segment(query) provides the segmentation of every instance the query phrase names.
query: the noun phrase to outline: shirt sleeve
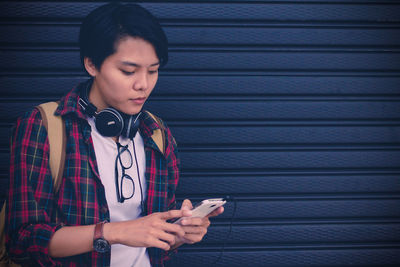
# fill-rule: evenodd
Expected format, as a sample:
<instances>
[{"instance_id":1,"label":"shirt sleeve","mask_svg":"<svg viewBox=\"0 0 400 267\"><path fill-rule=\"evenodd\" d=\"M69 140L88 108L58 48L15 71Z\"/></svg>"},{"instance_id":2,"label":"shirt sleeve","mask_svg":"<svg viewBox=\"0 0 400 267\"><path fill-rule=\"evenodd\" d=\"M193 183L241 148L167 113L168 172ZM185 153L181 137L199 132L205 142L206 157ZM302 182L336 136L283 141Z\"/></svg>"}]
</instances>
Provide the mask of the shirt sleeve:
<instances>
[{"instance_id":1,"label":"shirt sleeve","mask_svg":"<svg viewBox=\"0 0 400 267\"><path fill-rule=\"evenodd\" d=\"M167 142L166 151L165 150L167 160L168 172L168 200L167 204L168 210L176 209L176 200L175 195L179 180L180 176L180 159L176 141L168 127L165 127L166 138ZM167 261L177 254L178 250L177 248L169 251L163 251L162 256L162 261Z\"/></svg>"},{"instance_id":2,"label":"shirt sleeve","mask_svg":"<svg viewBox=\"0 0 400 267\"><path fill-rule=\"evenodd\" d=\"M176 141L168 127L165 127L165 131L167 143L165 152L167 161L168 171L168 199L167 204L168 210L175 209L176 207L176 200L175 195L179 180L180 176L180 159Z\"/></svg>"},{"instance_id":3,"label":"shirt sleeve","mask_svg":"<svg viewBox=\"0 0 400 267\"><path fill-rule=\"evenodd\" d=\"M51 221L52 215L54 211L53 190L53 181L49 165L49 144L47 138L47 132L38 110L35 109L19 118L13 129L11 140L10 167L9 192L6 212L6 244L10 257L15 261L21 263L28 263L36 262L32 265L51 266L59 265L49 256L48 246L51 238L55 231L61 227L61 223L55 223Z\"/></svg>"}]
</instances>

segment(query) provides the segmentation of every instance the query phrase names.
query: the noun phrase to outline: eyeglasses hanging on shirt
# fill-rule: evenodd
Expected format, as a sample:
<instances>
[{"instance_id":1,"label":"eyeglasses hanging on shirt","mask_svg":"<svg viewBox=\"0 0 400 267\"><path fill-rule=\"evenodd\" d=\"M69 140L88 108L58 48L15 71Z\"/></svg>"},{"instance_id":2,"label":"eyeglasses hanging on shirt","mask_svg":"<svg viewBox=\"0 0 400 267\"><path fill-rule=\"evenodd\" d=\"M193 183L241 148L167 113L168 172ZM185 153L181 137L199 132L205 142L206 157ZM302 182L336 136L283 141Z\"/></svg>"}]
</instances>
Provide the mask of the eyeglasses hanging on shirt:
<instances>
[{"instance_id":1,"label":"eyeglasses hanging on shirt","mask_svg":"<svg viewBox=\"0 0 400 267\"><path fill-rule=\"evenodd\" d=\"M119 203L124 203L124 201L129 199L133 197L135 193L135 185L134 181L131 176L126 173L126 170L131 168L133 164L133 158L131 153L128 148L128 144L124 146L117 142L118 153L116 158L115 165L115 177L116 191L117 199ZM136 151L134 142L132 139L136 166L141 195L141 205L142 213L144 210L143 195L138 164L136 155ZM118 164L121 168L121 176L119 176L118 169Z\"/></svg>"}]
</instances>

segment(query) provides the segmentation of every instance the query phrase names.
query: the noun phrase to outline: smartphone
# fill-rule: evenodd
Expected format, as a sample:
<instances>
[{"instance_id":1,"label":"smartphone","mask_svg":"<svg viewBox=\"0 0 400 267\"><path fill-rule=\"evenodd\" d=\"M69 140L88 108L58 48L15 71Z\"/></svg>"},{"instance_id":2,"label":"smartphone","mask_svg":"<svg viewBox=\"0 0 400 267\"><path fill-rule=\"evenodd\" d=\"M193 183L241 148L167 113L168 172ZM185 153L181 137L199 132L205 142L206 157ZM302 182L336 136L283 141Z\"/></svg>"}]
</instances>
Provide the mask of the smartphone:
<instances>
[{"instance_id":1,"label":"smartphone","mask_svg":"<svg viewBox=\"0 0 400 267\"><path fill-rule=\"evenodd\" d=\"M214 198L212 199L206 199L196 204L192 210L192 216L190 217L197 217L202 218L206 216L218 208L224 205L227 201L222 198ZM180 218L176 220L172 223L178 223L184 218Z\"/></svg>"}]
</instances>

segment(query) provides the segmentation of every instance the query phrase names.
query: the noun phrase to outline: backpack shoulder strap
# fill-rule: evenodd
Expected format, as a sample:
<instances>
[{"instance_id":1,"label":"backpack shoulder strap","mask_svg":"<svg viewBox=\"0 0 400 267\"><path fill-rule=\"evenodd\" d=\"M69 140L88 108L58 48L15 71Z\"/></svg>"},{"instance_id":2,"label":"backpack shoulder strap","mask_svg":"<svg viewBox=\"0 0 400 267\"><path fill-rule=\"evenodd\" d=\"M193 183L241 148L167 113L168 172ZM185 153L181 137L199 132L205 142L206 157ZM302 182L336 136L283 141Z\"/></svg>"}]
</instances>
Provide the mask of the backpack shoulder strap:
<instances>
[{"instance_id":1,"label":"backpack shoulder strap","mask_svg":"<svg viewBox=\"0 0 400 267\"><path fill-rule=\"evenodd\" d=\"M1 205L2 207L0 215L0 266L1 266L5 265L6 267L9 263L9 260L8 255L6 250L5 239L5 231L4 233L5 227L5 217L6 203L5 200L3 205Z\"/></svg>"},{"instance_id":2,"label":"backpack shoulder strap","mask_svg":"<svg viewBox=\"0 0 400 267\"><path fill-rule=\"evenodd\" d=\"M146 113L159 125L161 129L157 129L153 131L153 135L151 137L163 155L165 154L165 128L163 123L162 120L150 112L146 110Z\"/></svg>"},{"instance_id":3,"label":"backpack shoulder strap","mask_svg":"<svg viewBox=\"0 0 400 267\"><path fill-rule=\"evenodd\" d=\"M60 187L61 183L61 177L63 173L65 160L66 141L65 124L61 116L53 115L58 106L58 102L48 102L39 105L37 107L41 114L43 121L45 127L48 133L48 136L50 152L49 159L51 172L54 184L54 192L57 193Z\"/></svg>"}]
</instances>

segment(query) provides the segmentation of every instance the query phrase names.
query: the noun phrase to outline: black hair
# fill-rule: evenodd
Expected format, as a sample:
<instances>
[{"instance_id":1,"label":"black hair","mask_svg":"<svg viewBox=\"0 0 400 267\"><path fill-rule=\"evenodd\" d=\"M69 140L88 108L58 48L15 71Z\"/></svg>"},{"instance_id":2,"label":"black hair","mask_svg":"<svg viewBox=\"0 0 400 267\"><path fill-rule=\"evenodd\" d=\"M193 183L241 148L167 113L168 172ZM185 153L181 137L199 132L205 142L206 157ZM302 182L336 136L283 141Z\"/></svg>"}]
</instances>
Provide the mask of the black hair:
<instances>
[{"instance_id":1,"label":"black hair","mask_svg":"<svg viewBox=\"0 0 400 267\"><path fill-rule=\"evenodd\" d=\"M153 45L161 66L164 66L168 60L168 41L166 35L157 19L147 10L139 5L135 4L129 4L111 3L100 6L87 15L82 24L80 30L79 39L81 63L84 67L84 57L90 58L97 69L100 69L103 62L106 58L116 52L116 46L121 39L128 36L141 38Z\"/></svg>"}]
</instances>

